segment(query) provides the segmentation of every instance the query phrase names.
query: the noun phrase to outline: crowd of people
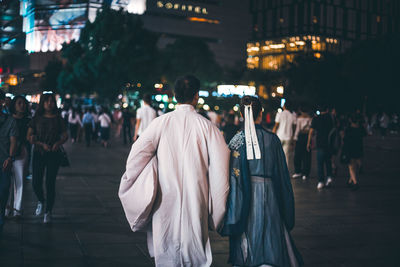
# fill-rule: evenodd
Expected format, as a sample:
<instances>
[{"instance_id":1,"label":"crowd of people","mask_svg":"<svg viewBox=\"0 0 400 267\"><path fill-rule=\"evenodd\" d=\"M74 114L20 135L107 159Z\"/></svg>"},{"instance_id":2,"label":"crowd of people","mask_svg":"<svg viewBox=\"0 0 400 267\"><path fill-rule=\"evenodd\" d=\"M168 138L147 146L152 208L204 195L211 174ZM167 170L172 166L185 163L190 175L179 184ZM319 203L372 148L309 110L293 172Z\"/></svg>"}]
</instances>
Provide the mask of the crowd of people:
<instances>
[{"instance_id":1,"label":"crowd of people","mask_svg":"<svg viewBox=\"0 0 400 267\"><path fill-rule=\"evenodd\" d=\"M230 248L229 261L235 266L302 266L302 258L289 234L294 226L294 198L290 178L308 180L310 176L313 150L316 156L318 182L317 190L332 186L339 162L347 166L349 173L347 184L354 191L359 189L359 175L362 168L363 148L363 138L377 129L384 139L388 130L394 134L398 128L398 118L381 113L368 117L357 111L353 113L339 116L334 108L319 105L317 113L304 104L292 110L286 103L278 113L264 115L260 100L256 97L244 96L240 104L240 116L232 111L225 111L220 115L213 111L206 113L196 111L200 82L196 77L188 75L177 79L174 90L178 104L175 111L162 115L152 107L152 97L144 94L142 106L134 113L126 109L116 109L111 113L106 109L82 108L58 109L54 93L42 94L38 105L33 110L24 96L17 96L7 103L4 92L0 91L0 161L2 165L0 180L0 236L6 217L21 217L24 180L31 172L33 189L38 201L35 212L36 217L43 215L43 223L51 223L56 194L56 177L65 157L65 152L62 146L70 136L71 144L84 140L88 148L95 142L108 147L113 125L115 137L122 138L124 144L133 144L127 163L126 173L122 179L119 194L132 229L149 230L148 221L152 223L148 237L149 251L158 266L180 266L183 261L195 266L210 266L212 260L208 229L213 229L230 238ZM147 196L138 202L139 195L130 196L131 192L153 192L153 196ZM293 162L294 173L290 176L288 167Z\"/></svg>"}]
</instances>

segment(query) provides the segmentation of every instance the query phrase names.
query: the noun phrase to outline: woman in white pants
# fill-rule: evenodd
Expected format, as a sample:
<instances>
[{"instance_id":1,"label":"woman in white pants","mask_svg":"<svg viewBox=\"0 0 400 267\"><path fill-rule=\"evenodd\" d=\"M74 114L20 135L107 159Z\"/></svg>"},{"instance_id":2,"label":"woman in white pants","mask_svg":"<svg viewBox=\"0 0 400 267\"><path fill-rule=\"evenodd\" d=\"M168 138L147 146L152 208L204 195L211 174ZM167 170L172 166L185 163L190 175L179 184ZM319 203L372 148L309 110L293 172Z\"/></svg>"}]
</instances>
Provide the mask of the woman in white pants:
<instances>
[{"instance_id":1,"label":"woman in white pants","mask_svg":"<svg viewBox=\"0 0 400 267\"><path fill-rule=\"evenodd\" d=\"M23 190L23 181L26 174L26 165L28 157L28 150L29 144L26 137L27 135L28 124L30 120L29 116L28 107L28 103L24 96L17 96L13 98L10 107L10 111L12 115L17 122L17 125L19 134L17 140L17 152L13 164L12 169L11 184L10 193L7 206L6 215L11 215L11 211L13 210L13 216L17 217L21 217L21 210Z\"/></svg>"}]
</instances>

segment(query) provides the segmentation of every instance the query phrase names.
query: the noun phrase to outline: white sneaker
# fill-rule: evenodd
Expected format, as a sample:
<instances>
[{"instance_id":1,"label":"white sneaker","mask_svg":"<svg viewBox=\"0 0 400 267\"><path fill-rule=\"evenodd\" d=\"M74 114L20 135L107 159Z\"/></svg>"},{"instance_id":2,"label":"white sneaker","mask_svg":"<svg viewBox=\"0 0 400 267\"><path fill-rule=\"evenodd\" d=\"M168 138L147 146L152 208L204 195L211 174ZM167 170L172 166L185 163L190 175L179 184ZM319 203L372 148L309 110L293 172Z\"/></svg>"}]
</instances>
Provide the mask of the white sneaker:
<instances>
[{"instance_id":1,"label":"white sneaker","mask_svg":"<svg viewBox=\"0 0 400 267\"><path fill-rule=\"evenodd\" d=\"M324 183L323 182L319 182L317 186L317 189L322 189L324 187Z\"/></svg>"},{"instance_id":2,"label":"white sneaker","mask_svg":"<svg viewBox=\"0 0 400 267\"><path fill-rule=\"evenodd\" d=\"M42 214L43 208L43 204L40 202L38 202L37 207L35 213L36 216L38 216Z\"/></svg>"},{"instance_id":3,"label":"white sneaker","mask_svg":"<svg viewBox=\"0 0 400 267\"><path fill-rule=\"evenodd\" d=\"M51 213L50 212L47 212L44 214L44 218L43 223L46 223L44 224L49 223L51 222Z\"/></svg>"},{"instance_id":4,"label":"white sneaker","mask_svg":"<svg viewBox=\"0 0 400 267\"><path fill-rule=\"evenodd\" d=\"M292 175L292 178L295 179L301 177L301 174L300 173L296 173Z\"/></svg>"},{"instance_id":5,"label":"white sneaker","mask_svg":"<svg viewBox=\"0 0 400 267\"><path fill-rule=\"evenodd\" d=\"M328 177L326 182L325 185L327 187L331 186L333 181L334 180L330 177Z\"/></svg>"},{"instance_id":6,"label":"white sneaker","mask_svg":"<svg viewBox=\"0 0 400 267\"><path fill-rule=\"evenodd\" d=\"M306 180L307 178L306 174L305 176L304 174L302 177L302 180Z\"/></svg>"}]
</instances>

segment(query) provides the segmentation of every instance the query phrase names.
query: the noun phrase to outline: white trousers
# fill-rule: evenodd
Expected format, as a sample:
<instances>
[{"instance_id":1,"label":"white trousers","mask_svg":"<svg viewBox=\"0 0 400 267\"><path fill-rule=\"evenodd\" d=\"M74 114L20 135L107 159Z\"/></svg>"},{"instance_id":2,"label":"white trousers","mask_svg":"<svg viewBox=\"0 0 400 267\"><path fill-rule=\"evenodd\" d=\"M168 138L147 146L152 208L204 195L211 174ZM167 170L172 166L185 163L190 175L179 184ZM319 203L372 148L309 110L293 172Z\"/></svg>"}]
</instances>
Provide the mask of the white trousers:
<instances>
[{"instance_id":1,"label":"white trousers","mask_svg":"<svg viewBox=\"0 0 400 267\"><path fill-rule=\"evenodd\" d=\"M282 140L281 142L284 153L286 158L287 164L288 165L289 165L290 159L290 150L291 140Z\"/></svg>"},{"instance_id":2,"label":"white trousers","mask_svg":"<svg viewBox=\"0 0 400 267\"><path fill-rule=\"evenodd\" d=\"M10 192L8 200L8 204L7 206L14 209L15 210L21 211L22 198L23 192L23 179L25 174L25 170L27 155L27 153L25 153L24 157L20 159L18 159L13 162L11 180Z\"/></svg>"}]
</instances>

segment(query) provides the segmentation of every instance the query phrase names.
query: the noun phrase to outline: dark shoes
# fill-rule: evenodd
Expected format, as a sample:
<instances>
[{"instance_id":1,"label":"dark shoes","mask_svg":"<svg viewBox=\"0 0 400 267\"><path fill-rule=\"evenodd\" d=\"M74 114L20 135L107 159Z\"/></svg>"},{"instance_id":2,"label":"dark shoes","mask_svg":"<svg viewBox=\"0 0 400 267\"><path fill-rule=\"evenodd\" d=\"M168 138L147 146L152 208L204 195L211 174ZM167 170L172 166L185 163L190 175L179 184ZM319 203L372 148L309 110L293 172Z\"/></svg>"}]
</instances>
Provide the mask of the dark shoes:
<instances>
[{"instance_id":1,"label":"dark shoes","mask_svg":"<svg viewBox=\"0 0 400 267\"><path fill-rule=\"evenodd\" d=\"M347 187L349 187L351 191L356 191L360 188L359 183L354 184L354 182L353 184L351 180L346 183L347 185Z\"/></svg>"}]
</instances>

